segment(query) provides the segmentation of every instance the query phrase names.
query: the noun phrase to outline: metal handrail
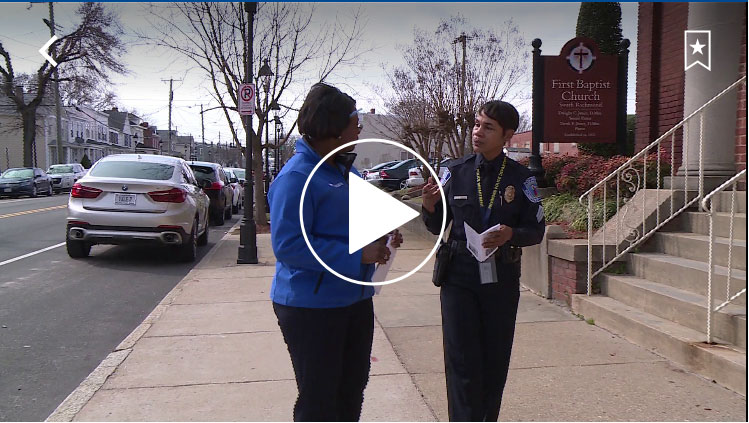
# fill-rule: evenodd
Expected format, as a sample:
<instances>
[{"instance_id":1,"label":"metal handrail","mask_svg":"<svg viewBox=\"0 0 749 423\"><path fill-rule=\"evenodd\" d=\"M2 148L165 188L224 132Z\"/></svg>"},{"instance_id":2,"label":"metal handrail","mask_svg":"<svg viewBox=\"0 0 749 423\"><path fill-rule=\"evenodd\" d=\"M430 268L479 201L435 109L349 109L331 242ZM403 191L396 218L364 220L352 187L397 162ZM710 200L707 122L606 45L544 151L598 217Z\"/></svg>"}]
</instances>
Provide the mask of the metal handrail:
<instances>
[{"instance_id":1,"label":"metal handrail","mask_svg":"<svg viewBox=\"0 0 749 423\"><path fill-rule=\"evenodd\" d=\"M707 343L713 343L712 327L714 322L713 318L713 314L719 311L742 295L746 294L747 289L745 288L732 295L730 290L732 273L732 249L734 234L734 229L733 231L736 203L735 199L739 180L746 177L746 168L708 194L700 203L701 209L707 212L709 216L709 239L708 262L707 301L707 325L706 333ZM714 264L714 255L713 251L715 242L714 225L715 213L712 201L710 201L715 195L726 190L728 187L732 187L729 227L728 252L727 261L726 301L713 308L714 298L713 286Z\"/></svg>"},{"instance_id":2,"label":"metal handrail","mask_svg":"<svg viewBox=\"0 0 749 423\"><path fill-rule=\"evenodd\" d=\"M726 94L742 84L746 85L746 75L719 93L670 129L584 193L579 198L580 204L587 207L588 219L587 294L592 295L592 279L602 272L611 264L640 245L654 233L695 203L703 199L704 195L703 135L704 111ZM684 171L683 204L676 210L675 193L679 190L668 190L670 205L667 216L661 220L661 181L662 153L667 151L661 148L670 139L670 168L673 175L676 139L677 131L683 128L683 156L688 157L688 139L689 127L687 123L699 118L699 136L698 193L695 198L689 199L688 186L689 163L685 160L682 164ZM623 228L625 215L638 207L623 196L622 191L628 190L633 196L638 190L647 188L648 157L656 152L656 221L654 227L648 229L646 224L645 203L646 192L641 197L642 224L631 227ZM616 199L615 252L613 257L607 260L606 253L607 218L606 213L608 183L616 179ZM602 215L601 267L593 272L593 244L594 196L601 189L603 201ZM620 249L625 242L630 243L626 248ZM642 179L638 168L642 164ZM622 237L622 229L626 229L626 236ZM629 186L622 189L622 181ZM626 213L621 212L626 208Z\"/></svg>"}]
</instances>

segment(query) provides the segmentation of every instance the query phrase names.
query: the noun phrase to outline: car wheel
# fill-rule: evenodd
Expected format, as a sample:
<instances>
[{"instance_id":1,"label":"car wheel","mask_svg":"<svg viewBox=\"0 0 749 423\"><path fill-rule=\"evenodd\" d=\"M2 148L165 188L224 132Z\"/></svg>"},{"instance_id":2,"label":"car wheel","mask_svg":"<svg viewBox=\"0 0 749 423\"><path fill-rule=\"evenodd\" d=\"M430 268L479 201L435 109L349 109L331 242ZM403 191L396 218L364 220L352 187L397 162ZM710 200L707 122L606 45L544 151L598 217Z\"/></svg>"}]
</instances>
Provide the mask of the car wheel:
<instances>
[{"instance_id":1,"label":"car wheel","mask_svg":"<svg viewBox=\"0 0 749 423\"><path fill-rule=\"evenodd\" d=\"M52 196L53 194L53 190L51 185L50 185L47 192L47 196Z\"/></svg>"},{"instance_id":2,"label":"car wheel","mask_svg":"<svg viewBox=\"0 0 749 423\"><path fill-rule=\"evenodd\" d=\"M207 223L203 233L203 234L200 235L197 240L197 245L200 246L204 246L208 244L209 228Z\"/></svg>"},{"instance_id":3,"label":"car wheel","mask_svg":"<svg viewBox=\"0 0 749 423\"><path fill-rule=\"evenodd\" d=\"M37 187L38 186L34 185L32 187L31 197L34 198L36 198L38 195Z\"/></svg>"},{"instance_id":4,"label":"car wheel","mask_svg":"<svg viewBox=\"0 0 749 423\"><path fill-rule=\"evenodd\" d=\"M231 210L232 214L237 214L239 211L239 203L238 201L236 205L232 204Z\"/></svg>"},{"instance_id":5,"label":"car wheel","mask_svg":"<svg viewBox=\"0 0 749 423\"><path fill-rule=\"evenodd\" d=\"M221 212L217 213L215 217L215 221L217 226L220 226L224 224L225 222L225 216L222 210Z\"/></svg>"},{"instance_id":6,"label":"car wheel","mask_svg":"<svg viewBox=\"0 0 749 423\"><path fill-rule=\"evenodd\" d=\"M224 218L227 219L231 219L232 215L233 207L230 203L229 207L226 208L224 212Z\"/></svg>"},{"instance_id":7,"label":"car wheel","mask_svg":"<svg viewBox=\"0 0 749 423\"><path fill-rule=\"evenodd\" d=\"M66 249L69 256L70 257L75 259L88 257L90 253L91 248L92 244L82 241L71 240L66 237Z\"/></svg>"},{"instance_id":8,"label":"car wheel","mask_svg":"<svg viewBox=\"0 0 749 423\"><path fill-rule=\"evenodd\" d=\"M178 258L183 262L194 262L197 257L197 231L198 223L197 218L194 222L189 238L179 247Z\"/></svg>"},{"instance_id":9,"label":"car wheel","mask_svg":"<svg viewBox=\"0 0 749 423\"><path fill-rule=\"evenodd\" d=\"M401 190L407 188L408 186L407 180L402 180L400 183L400 188Z\"/></svg>"}]
</instances>

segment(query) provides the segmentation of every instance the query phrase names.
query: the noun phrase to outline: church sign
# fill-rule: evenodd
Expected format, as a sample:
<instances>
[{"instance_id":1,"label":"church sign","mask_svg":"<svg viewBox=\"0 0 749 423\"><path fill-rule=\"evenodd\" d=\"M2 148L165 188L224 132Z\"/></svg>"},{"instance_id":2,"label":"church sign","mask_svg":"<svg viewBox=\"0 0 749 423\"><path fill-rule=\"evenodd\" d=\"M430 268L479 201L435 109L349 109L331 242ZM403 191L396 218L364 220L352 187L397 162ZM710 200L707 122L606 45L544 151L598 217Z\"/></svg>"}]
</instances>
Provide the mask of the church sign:
<instances>
[{"instance_id":1,"label":"church sign","mask_svg":"<svg viewBox=\"0 0 749 423\"><path fill-rule=\"evenodd\" d=\"M559 56L541 56L539 49L538 60L534 60L534 102L540 100L542 104L540 108L534 107L534 125L534 133L538 129L540 133L539 141L546 143L623 143L626 129L626 54L610 55L602 54L594 41L584 37L578 37L566 42Z\"/></svg>"}]
</instances>

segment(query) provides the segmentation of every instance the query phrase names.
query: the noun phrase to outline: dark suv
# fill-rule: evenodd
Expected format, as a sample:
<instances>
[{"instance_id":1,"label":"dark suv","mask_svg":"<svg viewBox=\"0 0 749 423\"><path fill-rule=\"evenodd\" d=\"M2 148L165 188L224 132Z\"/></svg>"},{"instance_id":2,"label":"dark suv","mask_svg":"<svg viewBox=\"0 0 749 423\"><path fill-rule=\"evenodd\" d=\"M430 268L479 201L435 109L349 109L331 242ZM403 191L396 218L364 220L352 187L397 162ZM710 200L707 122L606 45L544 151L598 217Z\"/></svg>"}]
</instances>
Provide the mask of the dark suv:
<instances>
[{"instance_id":1,"label":"dark suv","mask_svg":"<svg viewBox=\"0 0 749 423\"><path fill-rule=\"evenodd\" d=\"M379 181L379 185L387 189L396 190L402 189L406 187L406 181L409 177L408 172L410 168L418 165L421 163L416 159L407 159L385 168L379 171L381 179Z\"/></svg>"},{"instance_id":2,"label":"dark suv","mask_svg":"<svg viewBox=\"0 0 749 423\"><path fill-rule=\"evenodd\" d=\"M188 162L199 184L210 199L210 205L209 210L214 221L218 226L223 225L226 219L230 219L232 215L233 193L233 189L228 178L221 165L215 163L194 161Z\"/></svg>"}]
</instances>

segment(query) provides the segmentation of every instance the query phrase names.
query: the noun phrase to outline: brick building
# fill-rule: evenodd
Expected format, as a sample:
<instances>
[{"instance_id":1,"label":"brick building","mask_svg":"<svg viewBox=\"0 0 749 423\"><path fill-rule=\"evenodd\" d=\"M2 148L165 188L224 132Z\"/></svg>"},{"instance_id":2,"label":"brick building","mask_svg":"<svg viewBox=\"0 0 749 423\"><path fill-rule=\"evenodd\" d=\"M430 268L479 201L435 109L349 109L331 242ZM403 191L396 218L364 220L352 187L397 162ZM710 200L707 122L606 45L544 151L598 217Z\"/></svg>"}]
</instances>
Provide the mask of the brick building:
<instances>
[{"instance_id":1,"label":"brick building","mask_svg":"<svg viewBox=\"0 0 749 423\"><path fill-rule=\"evenodd\" d=\"M747 3L640 3L638 14L638 37L636 111L637 117L635 140L636 151L641 150L703 105L717 94L746 74L746 37ZM746 167L746 90L744 85L731 99L721 100L704 113L704 168L708 186L712 186ZM699 157L699 126L690 124L688 139L684 140L682 131L676 131L674 147L675 175L696 176ZM711 70L696 66L684 71L685 30L711 30ZM689 144L685 155L685 142ZM685 171L684 161L689 167ZM668 150L672 149L668 141Z\"/></svg>"}]
</instances>

